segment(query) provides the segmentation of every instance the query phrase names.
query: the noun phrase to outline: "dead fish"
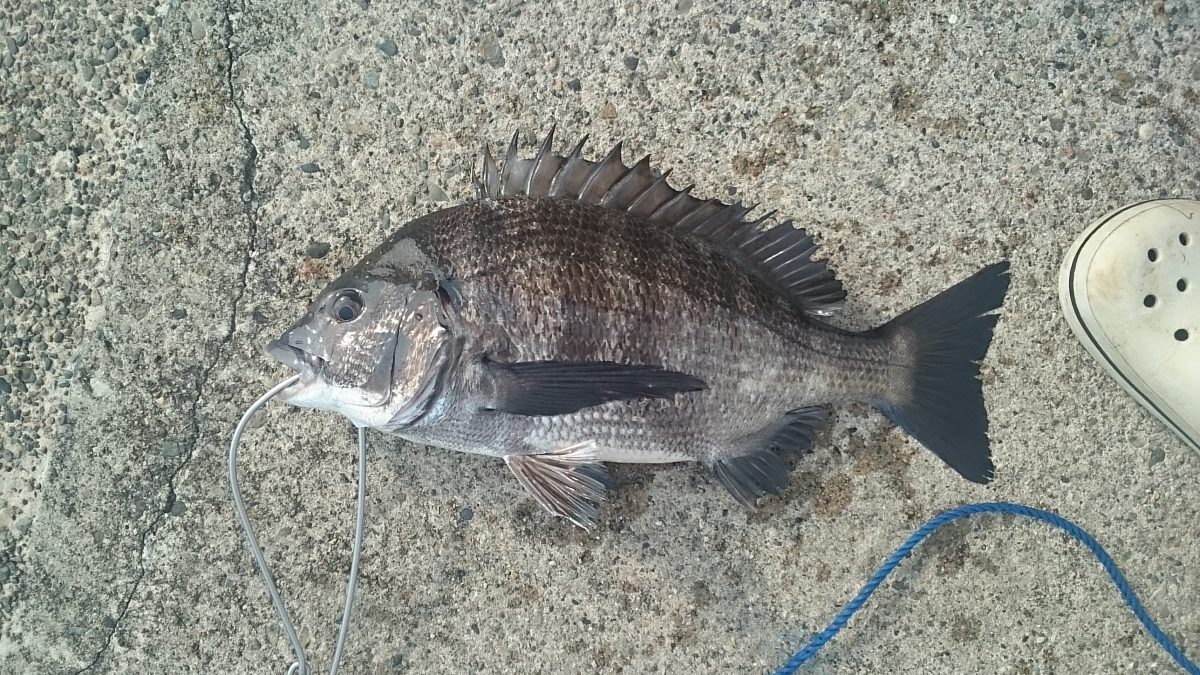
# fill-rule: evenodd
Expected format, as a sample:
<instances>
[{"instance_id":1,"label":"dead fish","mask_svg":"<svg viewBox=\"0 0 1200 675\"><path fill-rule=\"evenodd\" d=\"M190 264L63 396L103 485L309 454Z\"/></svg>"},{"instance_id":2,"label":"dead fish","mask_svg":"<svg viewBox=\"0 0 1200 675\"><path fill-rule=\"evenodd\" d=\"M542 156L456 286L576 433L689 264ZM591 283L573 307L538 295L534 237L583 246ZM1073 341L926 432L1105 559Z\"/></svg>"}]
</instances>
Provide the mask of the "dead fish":
<instances>
[{"instance_id":1,"label":"dead fish","mask_svg":"<svg viewBox=\"0 0 1200 675\"><path fill-rule=\"evenodd\" d=\"M583 159L583 140L565 157L554 153L552 128L533 158L519 159L515 134L500 169L485 149L477 199L411 220L319 293L302 317L266 349L300 376L281 396L293 405L335 411L354 422L426 445L502 458L521 484L548 511L591 529L610 484L603 462L700 462L740 502L748 507L786 487L792 459L810 447L827 416L824 405L860 401L875 407L968 480L986 484L994 474L979 372L1009 284L1008 261L997 262L878 328L862 332L845 331L824 321L842 305L846 294L807 230L768 215L750 221L747 206L702 199L670 186L647 158L625 166L619 143L600 162Z\"/></svg>"}]
</instances>

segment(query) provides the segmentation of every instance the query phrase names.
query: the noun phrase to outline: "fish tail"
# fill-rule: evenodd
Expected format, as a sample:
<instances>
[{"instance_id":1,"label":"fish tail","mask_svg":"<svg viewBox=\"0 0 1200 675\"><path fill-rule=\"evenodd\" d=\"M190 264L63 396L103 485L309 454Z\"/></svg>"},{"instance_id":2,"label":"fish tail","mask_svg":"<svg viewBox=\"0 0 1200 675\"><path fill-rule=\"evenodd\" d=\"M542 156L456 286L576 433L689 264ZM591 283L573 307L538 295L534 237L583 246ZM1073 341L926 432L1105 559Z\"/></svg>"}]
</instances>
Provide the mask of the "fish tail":
<instances>
[{"instance_id":1,"label":"fish tail","mask_svg":"<svg viewBox=\"0 0 1200 675\"><path fill-rule=\"evenodd\" d=\"M911 357L911 380L896 393L871 403L965 478L978 483L990 483L994 469L987 436L988 422L979 375L981 361L989 348L998 315L988 313L1001 307L1009 286L1008 260L987 267L922 304L911 309L877 330Z\"/></svg>"}]
</instances>

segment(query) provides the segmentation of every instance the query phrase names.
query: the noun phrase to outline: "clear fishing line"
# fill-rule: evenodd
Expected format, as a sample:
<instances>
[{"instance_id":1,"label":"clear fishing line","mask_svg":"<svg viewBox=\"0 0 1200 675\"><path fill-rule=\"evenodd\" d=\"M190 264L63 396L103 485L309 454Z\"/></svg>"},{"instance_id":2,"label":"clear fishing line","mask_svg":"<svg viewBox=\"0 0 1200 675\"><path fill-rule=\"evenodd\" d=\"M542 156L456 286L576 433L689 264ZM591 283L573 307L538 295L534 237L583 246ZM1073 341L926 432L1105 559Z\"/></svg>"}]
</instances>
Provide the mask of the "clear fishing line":
<instances>
[{"instance_id":1,"label":"clear fishing line","mask_svg":"<svg viewBox=\"0 0 1200 675\"><path fill-rule=\"evenodd\" d=\"M275 386L253 403L243 415L233 434L228 455L228 477L236 512L257 568L270 597L293 653L294 661L287 671L287 675L310 675L309 666L294 625L278 591L249 519L238 482L237 455L242 434L250 419L272 398L299 379L299 375L294 375ZM358 432L357 484L356 521L354 531L351 562L345 603L329 674L337 675L348 634L354 596L356 589L364 535L367 445L365 428L359 427Z\"/></svg>"}]
</instances>

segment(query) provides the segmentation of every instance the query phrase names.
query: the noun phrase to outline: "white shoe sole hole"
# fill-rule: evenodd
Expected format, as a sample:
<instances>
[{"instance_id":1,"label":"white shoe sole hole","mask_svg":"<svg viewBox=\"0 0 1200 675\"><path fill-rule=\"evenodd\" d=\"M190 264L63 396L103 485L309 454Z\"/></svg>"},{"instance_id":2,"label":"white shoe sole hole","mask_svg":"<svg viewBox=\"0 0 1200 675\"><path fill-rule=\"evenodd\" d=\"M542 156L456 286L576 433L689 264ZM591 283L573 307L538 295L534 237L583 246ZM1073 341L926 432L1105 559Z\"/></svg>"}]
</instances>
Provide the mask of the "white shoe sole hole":
<instances>
[{"instance_id":1,"label":"white shoe sole hole","mask_svg":"<svg viewBox=\"0 0 1200 675\"><path fill-rule=\"evenodd\" d=\"M1179 329L1173 332L1173 336L1176 341L1183 342L1189 339L1189 332L1185 329ZM1154 308L1157 304L1157 297L1151 293L1143 297L1143 303L1146 308ZM1179 243L1184 246L1189 246L1191 242L1191 238L1188 232L1181 232L1178 236ZM1154 248L1147 249L1147 259L1152 263L1158 260L1158 250ZM1179 292L1186 292L1188 285L1187 279L1177 279L1176 286Z\"/></svg>"}]
</instances>

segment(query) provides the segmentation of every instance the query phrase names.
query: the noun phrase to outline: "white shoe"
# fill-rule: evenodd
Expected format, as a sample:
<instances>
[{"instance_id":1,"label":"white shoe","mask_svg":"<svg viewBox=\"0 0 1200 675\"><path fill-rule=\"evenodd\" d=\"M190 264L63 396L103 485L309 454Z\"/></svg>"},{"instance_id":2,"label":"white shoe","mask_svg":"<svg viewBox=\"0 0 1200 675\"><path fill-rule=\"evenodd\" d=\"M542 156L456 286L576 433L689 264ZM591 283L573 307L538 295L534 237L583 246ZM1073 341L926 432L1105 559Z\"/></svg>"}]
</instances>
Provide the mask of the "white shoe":
<instances>
[{"instance_id":1,"label":"white shoe","mask_svg":"<svg viewBox=\"0 0 1200 675\"><path fill-rule=\"evenodd\" d=\"M1135 398L1195 450L1200 453L1200 200L1155 200L1127 206L1105 215L1088 228L1071 247L1060 270L1059 293L1066 319L1078 338L1107 371Z\"/></svg>"}]
</instances>

